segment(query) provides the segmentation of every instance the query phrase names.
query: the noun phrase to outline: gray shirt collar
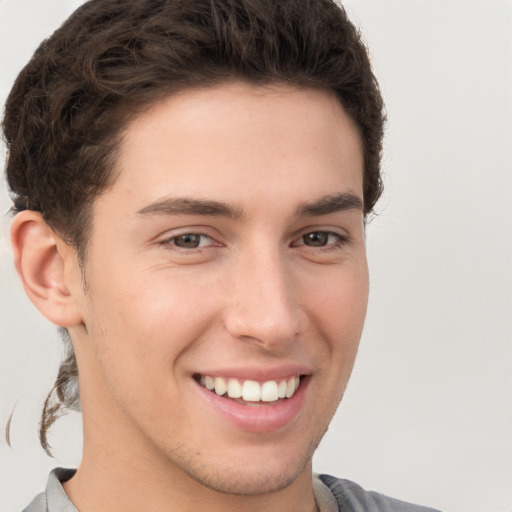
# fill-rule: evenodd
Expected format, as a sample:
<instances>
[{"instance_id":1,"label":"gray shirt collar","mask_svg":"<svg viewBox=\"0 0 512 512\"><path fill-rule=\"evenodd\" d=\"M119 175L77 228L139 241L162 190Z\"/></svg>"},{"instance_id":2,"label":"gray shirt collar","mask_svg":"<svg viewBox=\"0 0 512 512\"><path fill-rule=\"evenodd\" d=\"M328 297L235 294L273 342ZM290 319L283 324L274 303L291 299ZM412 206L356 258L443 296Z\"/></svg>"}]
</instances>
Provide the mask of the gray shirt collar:
<instances>
[{"instance_id":1,"label":"gray shirt collar","mask_svg":"<svg viewBox=\"0 0 512 512\"><path fill-rule=\"evenodd\" d=\"M63 468L55 468L49 475L46 491L37 495L27 508L22 512L79 512L76 508L70 501L63 488L62 483L68 480L75 474L76 470ZM337 503L335 498L327 486L319 479L317 475L314 475L313 480L314 495L320 512L334 512L338 510Z\"/></svg>"},{"instance_id":2,"label":"gray shirt collar","mask_svg":"<svg viewBox=\"0 0 512 512\"><path fill-rule=\"evenodd\" d=\"M63 468L55 468L49 475L45 492L38 494L23 512L78 512L67 496L63 488L62 483L70 479L75 474L76 470Z\"/></svg>"}]
</instances>

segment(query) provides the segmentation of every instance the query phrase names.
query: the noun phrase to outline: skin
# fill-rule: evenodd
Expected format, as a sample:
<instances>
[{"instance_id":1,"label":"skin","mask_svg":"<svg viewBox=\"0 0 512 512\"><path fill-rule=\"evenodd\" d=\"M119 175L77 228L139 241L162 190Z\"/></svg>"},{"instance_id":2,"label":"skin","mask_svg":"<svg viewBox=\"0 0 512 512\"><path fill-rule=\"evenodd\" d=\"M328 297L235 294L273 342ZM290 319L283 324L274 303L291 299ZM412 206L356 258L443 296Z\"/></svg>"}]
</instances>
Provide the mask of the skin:
<instances>
[{"instance_id":1,"label":"skin","mask_svg":"<svg viewBox=\"0 0 512 512\"><path fill-rule=\"evenodd\" d=\"M368 283L362 203L363 160L359 133L333 94L325 91L276 85L264 87L231 82L214 89L186 90L154 105L128 125L117 162L118 175L112 186L95 200L83 278L76 254L33 212L23 212L14 220L13 235L17 266L30 297L49 319L69 329L78 361L84 426L84 455L76 476L64 485L72 502L82 511L189 510L315 510L311 478L311 458L342 397L354 363L366 311ZM257 372L301 367L308 378L299 412L282 427L256 432L244 429L225 419L204 397L194 375L221 371ZM228 211L183 210L183 203L171 203L177 198L223 203ZM185 234L198 234L199 247L179 247ZM333 207L332 196L343 199ZM330 202L326 212L317 207Z\"/></svg>"}]
</instances>

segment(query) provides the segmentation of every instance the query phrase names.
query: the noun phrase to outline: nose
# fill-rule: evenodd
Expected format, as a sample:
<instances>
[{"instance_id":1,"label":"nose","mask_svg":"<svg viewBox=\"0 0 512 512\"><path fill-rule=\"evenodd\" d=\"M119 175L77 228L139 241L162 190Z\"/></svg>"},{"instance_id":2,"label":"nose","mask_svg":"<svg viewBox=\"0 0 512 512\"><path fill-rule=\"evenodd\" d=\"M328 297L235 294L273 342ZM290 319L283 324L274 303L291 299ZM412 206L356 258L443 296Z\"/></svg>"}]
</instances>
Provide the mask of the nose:
<instances>
[{"instance_id":1,"label":"nose","mask_svg":"<svg viewBox=\"0 0 512 512\"><path fill-rule=\"evenodd\" d=\"M227 331L235 338L254 342L269 350L286 349L296 338L300 331L301 315L296 288L291 270L278 250L265 250L260 247L259 251L240 257L229 278L228 297L224 320Z\"/></svg>"}]
</instances>

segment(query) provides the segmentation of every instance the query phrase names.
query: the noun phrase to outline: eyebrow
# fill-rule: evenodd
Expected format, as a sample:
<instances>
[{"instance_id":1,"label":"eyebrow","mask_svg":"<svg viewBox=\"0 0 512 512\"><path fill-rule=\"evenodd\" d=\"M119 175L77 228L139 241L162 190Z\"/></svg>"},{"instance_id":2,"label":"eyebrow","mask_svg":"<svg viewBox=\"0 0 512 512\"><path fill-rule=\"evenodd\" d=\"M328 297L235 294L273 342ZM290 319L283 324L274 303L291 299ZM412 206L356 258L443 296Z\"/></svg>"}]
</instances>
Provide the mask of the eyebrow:
<instances>
[{"instance_id":1,"label":"eyebrow","mask_svg":"<svg viewBox=\"0 0 512 512\"><path fill-rule=\"evenodd\" d=\"M358 209L363 210L363 200L358 196L351 193L342 193L325 196L313 201L304 203L299 206L296 211L296 217L313 216L320 216L343 211L353 209Z\"/></svg>"},{"instance_id":2,"label":"eyebrow","mask_svg":"<svg viewBox=\"0 0 512 512\"><path fill-rule=\"evenodd\" d=\"M244 214L242 208L232 204L211 200L205 200L181 197L177 198L164 198L145 207L136 213L141 216L160 214L173 215L198 215L224 217L236 220L243 218ZM300 204L295 211L295 217L320 216L352 209L363 209L363 203L360 197L351 193L341 193L332 195L324 196L318 199Z\"/></svg>"},{"instance_id":3,"label":"eyebrow","mask_svg":"<svg viewBox=\"0 0 512 512\"><path fill-rule=\"evenodd\" d=\"M243 215L242 209L227 203L210 200L203 200L188 198L165 198L143 208L136 213L142 216L153 214L182 215L197 215L225 217L235 219L240 219Z\"/></svg>"}]
</instances>

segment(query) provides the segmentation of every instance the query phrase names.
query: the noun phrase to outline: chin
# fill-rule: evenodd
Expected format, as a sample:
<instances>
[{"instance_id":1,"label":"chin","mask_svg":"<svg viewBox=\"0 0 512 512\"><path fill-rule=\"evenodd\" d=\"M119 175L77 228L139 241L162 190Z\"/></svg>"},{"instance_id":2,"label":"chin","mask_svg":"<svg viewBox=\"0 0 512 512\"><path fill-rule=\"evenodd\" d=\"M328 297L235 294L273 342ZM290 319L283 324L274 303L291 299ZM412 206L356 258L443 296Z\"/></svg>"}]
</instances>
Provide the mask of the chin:
<instances>
[{"instance_id":1,"label":"chin","mask_svg":"<svg viewBox=\"0 0 512 512\"><path fill-rule=\"evenodd\" d=\"M283 490L292 484L304 468L305 464L299 468L293 467L283 468L279 470L276 468L260 468L254 469L250 467L225 469L205 467L200 471L189 474L194 480L204 486L213 490L224 494L243 495L262 495L274 493Z\"/></svg>"},{"instance_id":2,"label":"chin","mask_svg":"<svg viewBox=\"0 0 512 512\"><path fill-rule=\"evenodd\" d=\"M219 475L208 476L199 482L212 490L225 494L240 495L251 495L256 496L274 493L286 488L296 479L296 475L290 475L286 473L276 475L263 474L257 475L232 475L224 479Z\"/></svg>"},{"instance_id":3,"label":"chin","mask_svg":"<svg viewBox=\"0 0 512 512\"><path fill-rule=\"evenodd\" d=\"M209 463L204 463L199 454L193 463L188 459L187 464L181 465L181 470L198 483L217 492L225 494L253 496L275 493L289 487L306 469L311 473L310 467L313 454L323 436L321 436L304 449L294 453L285 453L263 456L256 459L249 457L241 457L237 461L235 457L223 464L217 462Z\"/></svg>"}]
</instances>

